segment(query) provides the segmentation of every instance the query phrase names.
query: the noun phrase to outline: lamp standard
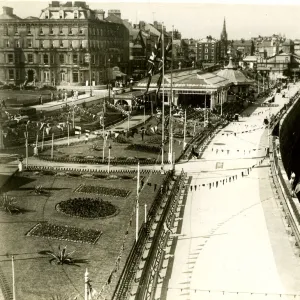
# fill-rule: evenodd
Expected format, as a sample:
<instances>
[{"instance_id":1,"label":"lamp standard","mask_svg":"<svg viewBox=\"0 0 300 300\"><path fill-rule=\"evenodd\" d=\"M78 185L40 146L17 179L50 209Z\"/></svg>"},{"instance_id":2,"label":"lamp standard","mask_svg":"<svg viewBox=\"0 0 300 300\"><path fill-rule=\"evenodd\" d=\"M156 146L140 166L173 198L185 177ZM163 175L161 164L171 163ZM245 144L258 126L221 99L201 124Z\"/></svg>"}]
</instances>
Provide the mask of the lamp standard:
<instances>
[{"instance_id":1,"label":"lamp standard","mask_svg":"<svg viewBox=\"0 0 300 300\"><path fill-rule=\"evenodd\" d=\"M107 73L108 81L108 88L109 92L108 96L109 104L110 102L110 59L108 59L108 75Z\"/></svg>"}]
</instances>

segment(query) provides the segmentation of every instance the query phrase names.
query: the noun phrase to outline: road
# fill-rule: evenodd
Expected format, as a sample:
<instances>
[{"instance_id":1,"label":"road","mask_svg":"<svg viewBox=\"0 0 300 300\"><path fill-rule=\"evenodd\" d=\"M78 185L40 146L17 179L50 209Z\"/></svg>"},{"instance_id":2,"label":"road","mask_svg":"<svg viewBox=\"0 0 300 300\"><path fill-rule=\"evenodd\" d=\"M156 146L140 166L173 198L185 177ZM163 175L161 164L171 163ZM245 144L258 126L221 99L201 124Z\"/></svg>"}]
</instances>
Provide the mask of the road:
<instances>
[{"instance_id":1,"label":"road","mask_svg":"<svg viewBox=\"0 0 300 300\"><path fill-rule=\"evenodd\" d=\"M243 118L238 122L232 123L215 136L209 146L204 152L202 158L177 166L179 172L182 167L192 179L184 212L183 222L170 266L169 274L158 288L162 291L162 299L173 300L182 299L186 300L251 299L300 299L298 295L300 288L300 260L296 255L291 236L286 233L288 229L278 200L275 199L275 193L270 183L269 172L270 168L268 158L263 160L268 144L268 130L259 128L263 125L263 119L271 113L276 113L288 99L277 95L275 101L281 106L272 108L259 107L248 117ZM289 92L293 94L298 87L293 86Z\"/></svg>"}]
</instances>

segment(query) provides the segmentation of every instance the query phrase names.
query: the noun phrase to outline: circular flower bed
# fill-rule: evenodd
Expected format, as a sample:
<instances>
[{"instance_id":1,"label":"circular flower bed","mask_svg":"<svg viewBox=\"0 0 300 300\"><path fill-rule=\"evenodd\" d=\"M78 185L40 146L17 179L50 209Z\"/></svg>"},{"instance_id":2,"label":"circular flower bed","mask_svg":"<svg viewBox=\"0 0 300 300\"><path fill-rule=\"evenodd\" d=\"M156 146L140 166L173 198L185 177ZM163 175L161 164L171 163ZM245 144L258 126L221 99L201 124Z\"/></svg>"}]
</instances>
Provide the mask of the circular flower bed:
<instances>
[{"instance_id":1,"label":"circular flower bed","mask_svg":"<svg viewBox=\"0 0 300 300\"><path fill-rule=\"evenodd\" d=\"M88 219L101 218L109 217L117 214L118 210L116 206L107 201L103 201L102 199L82 198L73 198L68 200L60 202L56 206L56 210L65 214L73 217L88 218Z\"/></svg>"}]
</instances>

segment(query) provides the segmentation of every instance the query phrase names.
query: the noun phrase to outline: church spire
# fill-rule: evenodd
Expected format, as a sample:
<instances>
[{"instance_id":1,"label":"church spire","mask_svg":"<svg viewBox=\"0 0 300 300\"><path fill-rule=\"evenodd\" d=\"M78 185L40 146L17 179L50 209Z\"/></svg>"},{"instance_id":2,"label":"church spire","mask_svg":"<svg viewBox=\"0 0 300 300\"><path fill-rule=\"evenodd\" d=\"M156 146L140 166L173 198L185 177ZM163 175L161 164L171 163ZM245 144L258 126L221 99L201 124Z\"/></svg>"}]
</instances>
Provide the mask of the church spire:
<instances>
[{"instance_id":1,"label":"church spire","mask_svg":"<svg viewBox=\"0 0 300 300\"><path fill-rule=\"evenodd\" d=\"M221 40L223 40L227 41L227 36L226 25L226 21L224 16L223 28L221 34Z\"/></svg>"}]
</instances>

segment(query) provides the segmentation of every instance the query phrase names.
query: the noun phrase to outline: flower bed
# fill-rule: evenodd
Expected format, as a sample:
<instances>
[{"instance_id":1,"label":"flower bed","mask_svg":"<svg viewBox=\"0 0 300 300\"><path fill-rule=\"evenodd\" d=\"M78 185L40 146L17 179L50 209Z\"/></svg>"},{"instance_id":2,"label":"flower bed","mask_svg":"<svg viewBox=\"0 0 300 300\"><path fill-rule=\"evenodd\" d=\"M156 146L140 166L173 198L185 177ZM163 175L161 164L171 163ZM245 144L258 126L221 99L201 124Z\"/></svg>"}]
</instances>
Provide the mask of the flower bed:
<instances>
[{"instance_id":1,"label":"flower bed","mask_svg":"<svg viewBox=\"0 0 300 300\"><path fill-rule=\"evenodd\" d=\"M100 186L85 185L81 184L74 190L74 192L91 194L108 195L106 196L120 197L127 198L130 193L130 191L124 189L112 188Z\"/></svg>"},{"instance_id":2,"label":"flower bed","mask_svg":"<svg viewBox=\"0 0 300 300\"><path fill-rule=\"evenodd\" d=\"M118 210L114 205L107 201L103 201L102 199L82 198L74 198L58 203L56 206L56 210L70 216L90 219L101 218L112 216L116 214Z\"/></svg>"},{"instance_id":3,"label":"flower bed","mask_svg":"<svg viewBox=\"0 0 300 300\"><path fill-rule=\"evenodd\" d=\"M95 244L98 240L102 234L102 231L90 229L85 230L80 228L64 225L66 226L57 225L44 222L46 223L39 223L35 225L32 229L30 229L26 236L31 236L47 238L52 239L64 240L74 242L79 242L84 243Z\"/></svg>"}]
</instances>

